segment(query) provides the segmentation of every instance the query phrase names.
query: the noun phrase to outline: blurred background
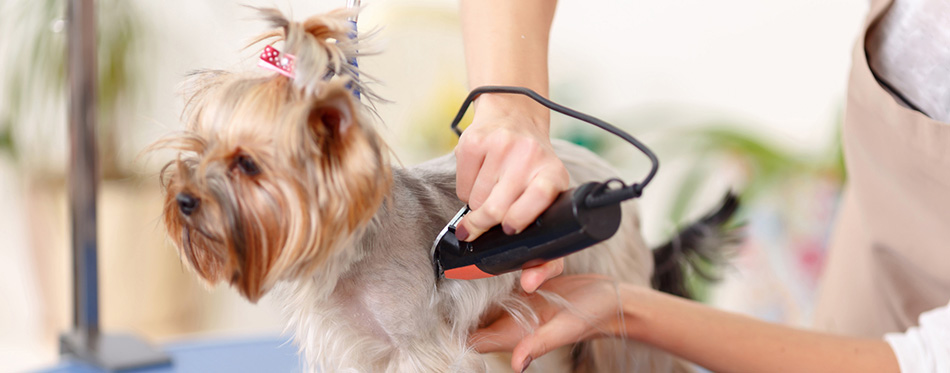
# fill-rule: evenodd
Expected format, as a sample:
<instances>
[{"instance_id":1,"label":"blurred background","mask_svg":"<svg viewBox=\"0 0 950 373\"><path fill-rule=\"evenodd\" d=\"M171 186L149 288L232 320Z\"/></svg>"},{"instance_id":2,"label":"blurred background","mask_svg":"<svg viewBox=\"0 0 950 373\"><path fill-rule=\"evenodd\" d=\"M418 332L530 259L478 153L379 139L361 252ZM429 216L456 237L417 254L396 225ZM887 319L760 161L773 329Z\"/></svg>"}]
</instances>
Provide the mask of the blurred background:
<instances>
[{"instance_id":1,"label":"blurred background","mask_svg":"<svg viewBox=\"0 0 950 373\"><path fill-rule=\"evenodd\" d=\"M696 284L707 302L723 308L795 325L807 325L844 174L837 136L852 45L867 8L866 0L812 0L776 2L744 0L601 1L597 3L561 0L553 26L550 65L553 100L621 126L656 150L663 167L640 201L647 241L655 246L670 236L679 226L709 210L728 189L744 196L742 215L748 238L717 285ZM267 298L252 306L225 287L204 290L187 270L165 238L160 221L161 196L156 172L171 154L141 154L151 142L181 128L177 119L183 104L176 87L188 71L203 68L250 69L259 50L242 48L248 39L265 28L244 5L276 6L297 19L345 5L343 0L194 1L99 0L98 5L99 125L101 181L99 200L101 323L105 331L133 331L155 342L280 334L282 327L274 304ZM0 0L0 217L0 371L24 371L57 362L57 335L71 325L70 264L66 195L65 0ZM364 71L381 81L374 89L391 102L377 105L382 131L405 166L451 151L456 139L447 127L467 91L456 0L367 0L359 22L361 30L378 29L377 44L384 53L359 61ZM628 180L641 177L649 164L635 149L590 127L554 116L553 134L589 147L612 162Z\"/></svg>"}]
</instances>

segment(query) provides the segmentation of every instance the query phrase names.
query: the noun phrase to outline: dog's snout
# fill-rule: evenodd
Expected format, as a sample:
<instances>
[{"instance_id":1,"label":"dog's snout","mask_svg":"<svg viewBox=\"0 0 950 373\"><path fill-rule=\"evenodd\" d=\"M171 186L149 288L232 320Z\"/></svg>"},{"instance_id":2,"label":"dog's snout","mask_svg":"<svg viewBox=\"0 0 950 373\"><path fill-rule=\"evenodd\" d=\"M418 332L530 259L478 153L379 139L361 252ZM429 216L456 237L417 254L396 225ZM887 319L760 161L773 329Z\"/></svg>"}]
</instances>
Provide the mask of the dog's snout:
<instances>
[{"instance_id":1,"label":"dog's snout","mask_svg":"<svg viewBox=\"0 0 950 373\"><path fill-rule=\"evenodd\" d=\"M176 198L180 211L185 215L190 215L198 209L199 204L199 200L193 196L187 193L182 192L182 193L177 194Z\"/></svg>"}]
</instances>

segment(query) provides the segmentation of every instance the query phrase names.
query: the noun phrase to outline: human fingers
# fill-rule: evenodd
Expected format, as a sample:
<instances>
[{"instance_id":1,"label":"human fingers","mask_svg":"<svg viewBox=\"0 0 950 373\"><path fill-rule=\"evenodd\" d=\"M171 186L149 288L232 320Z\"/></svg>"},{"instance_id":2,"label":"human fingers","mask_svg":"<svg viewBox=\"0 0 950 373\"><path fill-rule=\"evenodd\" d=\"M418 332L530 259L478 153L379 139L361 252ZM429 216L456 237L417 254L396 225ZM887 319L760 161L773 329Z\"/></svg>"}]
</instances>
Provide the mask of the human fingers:
<instances>
[{"instance_id":1,"label":"human fingers","mask_svg":"<svg viewBox=\"0 0 950 373\"><path fill-rule=\"evenodd\" d=\"M454 151L457 163L456 176L456 188L457 196L464 202L468 203L477 177L482 167L485 160L486 153L479 140L476 131L467 131L462 134Z\"/></svg>"},{"instance_id":2,"label":"human fingers","mask_svg":"<svg viewBox=\"0 0 950 373\"><path fill-rule=\"evenodd\" d=\"M536 174L513 203L509 207L501 223L515 234L521 232L536 220L552 203L563 190L567 189L569 182L569 177L565 168L558 160L554 161Z\"/></svg>"},{"instance_id":3,"label":"human fingers","mask_svg":"<svg viewBox=\"0 0 950 373\"><path fill-rule=\"evenodd\" d=\"M490 153L485 156L477 175L472 185L467 201L465 201L473 211L479 210L488 199L494 190L494 189L500 182L501 173L499 170L499 160L497 154Z\"/></svg>"},{"instance_id":4,"label":"human fingers","mask_svg":"<svg viewBox=\"0 0 950 373\"><path fill-rule=\"evenodd\" d=\"M587 339L590 335L591 325L563 310L546 323L540 326L532 333L522 339L512 350L511 366L517 372L523 371L529 365L531 361L557 348L578 342Z\"/></svg>"},{"instance_id":5,"label":"human fingers","mask_svg":"<svg viewBox=\"0 0 950 373\"><path fill-rule=\"evenodd\" d=\"M544 282L561 274L564 269L564 258L560 258L555 260L547 262L541 265L523 269L521 276L521 285L525 292L532 293L538 289Z\"/></svg>"},{"instance_id":6,"label":"human fingers","mask_svg":"<svg viewBox=\"0 0 950 373\"><path fill-rule=\"evenodd\" d=\"M525 185L520 168L505 173L493 186L488 196L480 206L473 205L473 201L479 198L477 195L484 187L481 180L486 179L480 173L469 204L472 209L457 225L456 234L462 241L472 241L488 230L501 223L513 203L525 190ZM509 227L503 226L505 233L510 234L514 233ZM459 235L460 229L463 234Z\"/></svg>"},{"instance_id":7,"label":"human fingers","mask_svg":"<svg viewBox=\"0 0 950 373\"><path fill-rule=\"evenodd\" d=\"M488 326L477 330L470 336L469 343L478 353L501 352L507 352L512 350L527 333L520 325L518 325L510 315L506 314Z\"/></svg>"}]
</instances>

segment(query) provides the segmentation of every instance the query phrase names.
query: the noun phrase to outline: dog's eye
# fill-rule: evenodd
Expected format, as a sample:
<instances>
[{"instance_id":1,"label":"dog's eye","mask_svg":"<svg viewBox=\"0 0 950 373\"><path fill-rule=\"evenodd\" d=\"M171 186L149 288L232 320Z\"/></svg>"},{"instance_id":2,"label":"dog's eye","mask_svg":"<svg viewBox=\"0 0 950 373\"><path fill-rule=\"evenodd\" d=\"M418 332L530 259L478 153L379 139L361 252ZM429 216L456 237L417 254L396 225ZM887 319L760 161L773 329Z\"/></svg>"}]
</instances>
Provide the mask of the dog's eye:
<instances>
[{"instance_id":1,"label":"dog's eye","mask_svg":"<svg viewBox=\"0 0 950 373\"><path fill-rule=\"evenodd\" d=\"M243 154L238 156L235 160L236 165L241 171L247 175L252 176L256 175L260 173L260 169L256 163L248 156Z\"/></svg>"}]
</instances>

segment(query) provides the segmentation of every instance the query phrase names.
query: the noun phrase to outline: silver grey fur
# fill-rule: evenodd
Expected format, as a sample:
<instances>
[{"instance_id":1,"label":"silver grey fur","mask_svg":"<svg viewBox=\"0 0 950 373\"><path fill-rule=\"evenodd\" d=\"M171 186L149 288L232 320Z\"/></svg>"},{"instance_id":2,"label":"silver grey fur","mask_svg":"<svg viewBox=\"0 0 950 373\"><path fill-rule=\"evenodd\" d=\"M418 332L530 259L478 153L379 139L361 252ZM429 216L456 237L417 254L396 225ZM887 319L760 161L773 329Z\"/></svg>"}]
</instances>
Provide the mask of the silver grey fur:
<instances>
[{"instance_id":1,"label":"silver grey fur","mask_svg":"<svg viewBox=\"0 0 950 373\"><path fill-rule=\"evenodd\" d=\"M462 205L455 193L455 158L447 155L410 168L394 170L394 186L390 198L379 210L372 223L354 237L349 245L309 277L279 283L272 293L284 306L290 329L311 371L334 372L433 372L508 371L509 356L493 354L481 355L468 348L466 341L484 313L493 310L513 311L528 322L534 317L519 299L519 272L486 279L470 281L435 279L429 251L438 232ZM567 257L565 273L601 273L629 283L648 287L653 267L652 257L641 236L636 205L631 201L623 204L623 219L618 233L607 241ZM595 364L595 372L681 371L687 369L686 365L665 353L634 342L616 339L599 339L585 344L575 353ZM572 187L591 180L602 181L618 175L604 161L586 149L557 140L554 147L570 173ZM531 369L544 372L573 371L569 349L563 348L534 361Z\"/></svg>"}]
</instances>

